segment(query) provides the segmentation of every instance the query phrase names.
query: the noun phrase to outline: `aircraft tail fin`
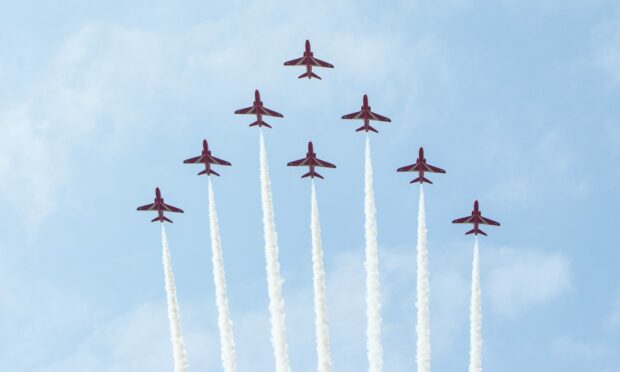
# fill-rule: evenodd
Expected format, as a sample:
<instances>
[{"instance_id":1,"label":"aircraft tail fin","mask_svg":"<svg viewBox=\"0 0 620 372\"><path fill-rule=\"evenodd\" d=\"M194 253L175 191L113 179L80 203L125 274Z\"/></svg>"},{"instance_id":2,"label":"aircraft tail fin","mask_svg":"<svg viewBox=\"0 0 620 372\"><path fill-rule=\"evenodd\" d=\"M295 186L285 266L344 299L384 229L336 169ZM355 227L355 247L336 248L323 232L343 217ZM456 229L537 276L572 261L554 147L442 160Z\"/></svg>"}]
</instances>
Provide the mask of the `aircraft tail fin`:
<instances>
[{"instance_id":1,"label":"aircraft tail fin","mask_svg":"<svg viewBox=\"0 0 620 372\"><path fill-rule=\"evenodd\" d=\"M322 80L320 76L319 76L313 72L307 72L305 73L304 73L297 77L299 78L299 79L307 77L309 79L313 78L313 77L318 79L321 80Z\"/></svg>"},{"instance_id":2,"label":"aircraft tail fin","mask_svg":"<svg viewBox=\"0 0 620 372\"><path fill-rule=\"evenodd\" d=\"M249 125L249 127L257 126L262 127L260 126L264 126L268 128L272 128L269 124L262 120L257 120Z\"/></svg>"},{"instance_id":3,"label":"aircraft tail fin","mask_svg":"<svg viewBox=\"0 0 620 372\"><path fill-rule=\"evenodd\" d=\"M412 184L415 183L422 183L427 182L425 183L433 184L433 182L428 179L424 177L417 177L417 178L409 182Z\"/></svg>"}]
</instances>

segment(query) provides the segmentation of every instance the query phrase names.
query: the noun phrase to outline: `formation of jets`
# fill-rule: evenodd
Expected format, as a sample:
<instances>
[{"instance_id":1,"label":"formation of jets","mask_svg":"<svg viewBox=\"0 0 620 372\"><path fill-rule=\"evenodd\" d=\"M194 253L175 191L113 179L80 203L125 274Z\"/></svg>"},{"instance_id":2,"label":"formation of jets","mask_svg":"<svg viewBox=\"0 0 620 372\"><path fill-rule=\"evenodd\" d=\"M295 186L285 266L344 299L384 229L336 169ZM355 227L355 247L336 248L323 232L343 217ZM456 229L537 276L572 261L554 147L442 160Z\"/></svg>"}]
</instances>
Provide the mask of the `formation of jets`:
<instances>
[{"instance_id":1,"label":"formation of jets","mask_svg":"<svg viewBox=\"0 0 620 372\"><path fill-rule=\"evenodd\" d=\"M307 70L297 78L322 79L312 71L312 67L334 68L332 64L321 60L315 57L311 49L310 41L306 39L303 57L284 62L284 66L303 66ZM357 132L379 132L370 125L370 121L392 122L389 118L372 111L366 94L363 95L361 110L342 116L342 119L363 120L363 125L355 130ZM255 97L252 105L235 111L234 114L249 115L255 115L257 119L248 126L254 126L272 128L268 123L263 120L264 116L283 118L282 114L265 107L262 102L259 90L255 90ZM301 178L325 178L314 170L318 167L337 168L332 163L319 159L314 151L313 143L309 141L307 147L307 153L305 157L288 163L287 166L295 166L308 167L308 172L302 175ZM434 183L425 177L426 173L446 174L445 170L427 163L424 154L424 149L420 146L418 158L415 163L397 169L397 172L417 172L418 176L409 183ZM200 164L204 166L204 170L200 171L197 175L220 176L217 172L212 169L212 165L231 166L230 162L217 158L211 154L207 140L205 138L201 155L184 160L184 164ZM478 227L482 225L500 226L500 223L489 218L483 217L479 209L479 204L477 199L474 203L474 208L470 216L456 219L451 222L458 224L473 224L473 228L464 234L488 235ZM164 203L160 190L156 187L154 203L138 207L137 211L155 211L159 214L150 222L173 222L168 218L164 216L164 212L184 213L181 209Z\"/></svg>"}]
</instances>

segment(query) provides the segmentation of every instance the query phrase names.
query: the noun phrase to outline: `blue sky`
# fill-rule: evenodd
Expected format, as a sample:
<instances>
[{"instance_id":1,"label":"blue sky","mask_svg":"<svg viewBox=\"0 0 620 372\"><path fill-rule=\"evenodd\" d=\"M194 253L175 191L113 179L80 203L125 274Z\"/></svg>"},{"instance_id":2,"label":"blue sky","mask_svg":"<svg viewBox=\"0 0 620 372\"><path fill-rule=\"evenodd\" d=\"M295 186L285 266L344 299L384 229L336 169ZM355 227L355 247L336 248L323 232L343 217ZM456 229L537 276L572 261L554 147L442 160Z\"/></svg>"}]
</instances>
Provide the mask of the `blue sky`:
<instances>
[{"instance_id":1,"label":"blue sky","mask_svg":"<svg viewBox=\"0 0 620 372\"><path fill-rule=\"evenodd\" d=\"M415 238L418 189L394 169L414 161L419 146L424 146L428 161L447 170L426 191L430 262L432 365L437 372L467 368L469 287L472 240L450 220L468 214L475 198L480 200L482 212L503 223L481 241L484 354L484 369L507 371L620 371L620 253L617 242L620 170L620 4L605 0L478 1L472 0L377 2L352 0L307 2L217 0L208 2L64 2L22 2L5 5L0 18L0 202L2 206L0 246L0 355L3 371L169 371L172 365L165 306L159 227L134 208L151 200L154 186L160 186L167 201L186 210L168 230L191 371L220 369L208 232L206 179L194 176L199 170L180 163L199 153L202 139L207 137L215 154L234 163L215 183L240 371L272 371L273 365L269 334L258 172L258 132L246 126L251 118L232 115L234 110L248 105L258 87L267 106L284 114L266 134L281 255L289 346L293 371L315 370L312 313L308 182L299 180L300 171L283 165L304 155L306 141L313 140L318 156L339 165L318 186L326 264L334 369L343 372L364 370L363 175L363 135L353 132L357 124L339 118L357 109L365 92L374 110L392 118L392 124L376 124L381 133L372 136L383 296L385 371L409 371L415 369ZM323 81L296 80L299 70L282 67L282 62L299 56L308 37L318 57L335 64L335 70L319 71Z\"/></svg>"}]
</instances>

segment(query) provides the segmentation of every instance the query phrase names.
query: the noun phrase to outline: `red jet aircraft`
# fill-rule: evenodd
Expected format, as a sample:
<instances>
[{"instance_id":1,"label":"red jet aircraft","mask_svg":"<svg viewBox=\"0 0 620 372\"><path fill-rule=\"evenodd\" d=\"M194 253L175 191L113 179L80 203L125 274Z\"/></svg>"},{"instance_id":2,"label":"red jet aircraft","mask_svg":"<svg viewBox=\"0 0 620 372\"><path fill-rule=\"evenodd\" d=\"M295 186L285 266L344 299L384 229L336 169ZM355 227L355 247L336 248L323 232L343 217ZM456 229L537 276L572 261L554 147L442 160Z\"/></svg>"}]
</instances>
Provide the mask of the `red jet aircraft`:
<instances>
[{"instance_id":1,"label":"red jet aircraft","mask_svg":"<svg viewBox=\"0 0 620 372\"><path fill-rule=\"evenodd\" d=\"M302 74L297 78L302 78L306 77L309 79L313 78L321 79L321 77L311 71L313 66L319 67L332 68L335 66L327 62L318 59L314 57L311 48L309 40L306 40L305 45L305 50L302 57L297 59L291 60L284 63L285 66L306 66L306 73Z\"/></svg>"},{"instance_id":2,"label":"red jet aircraft","mask_svg":"<svg viewBox=\"0 0 620 372\"><path fill-rule=\"evenodd\" d=\"M203 175L203 174L220 176L221 175L211 169L211 164L226 166L230 166L232 164L230 162L220 159L211 155L211 152L208 147L208 143L206 139L203 142L203 147L202 154L199 156L184 160L183 163L188 164L204 164L205 168L204 170L198 173L198 175Z\"/></svg>"},{"instance_id":3,"label":"red jet aircraft","mask_svg":"<svg viewBox=\"0 0 620 372\"><path fill-rule=\"evenodd\" d=\"M479 204L477 200L474 203L474 210L472 211L471 216L461 218L453 220L452 223L469 223L473 224L474 228L465 234L473 234L477 235L479 233L486 236L488 235L480 229L479 230L479 225L482 224L496 226L500 226L500 223L490 219L482 216L479 210Z\"/></svg>"},{"instance_id":4,"label":"red jet aircraft","mask_svg":"<svg viewBox=\"0 0 620 372\"><path fill-rule=\"evenodd\" d=\"M263 115L264 116L283 117L283 115L277 112L264 107L258 90L255 90L255 99L252 106L246 108L240 109L235 111L235 114L245 114L256 115L257 120L248 126L256 126L265 126L271 129L271 126L262 120Z\"/></svg>"},{"instance_id":5,"label":"red jet aircraft","mask_svg":"<svg viewBox=\"0 0 620 372\"><path fill-rule=\"evenodd\" d=\"M427 164L424 155L424 151L421 146L419 149L419 156L415 164L408 165L397 169L397 172L418 172L419 176L411 181L409 183L414 183L419 182L421 185L425 182L432 184L434 183L424 177L425 172L430 173L447 173L443 169Z\"/></svg>"},{"instance_id":6,"label":"red jet aircraft","mask_svg":"<svg viewBox=\"0 0 620 372\"><path fill-rule=\"evenodd\" d=\"M159 216L150 221L152 222L159 221L163 222L166 221L172 223L174 222L163 215L164 211L167 212L185 213L181 209L164 203L164 200L161 196L160 189L157 187L155 190L156 196L154 200L154 203L142 206L137 208L138 211L157 211Z\"/></svg>"},{"instance_id":7,"label":"red jet aircraft","mask_svg":"<svg viewBox=\"0 0 620 372\"><path fill-rule=\"evenodd\" d=\"M363 95L363 104L361 107L361 111L356 112L346 115L342 116L342 119L359 119L364 120L364 125L356 130L356 132L363 131L372 131L378 133L378 131L369 124L369 120L373 120L387 122L392 122L389 118L378 114L371 111L371 108L368 104L368 100L367 95Z\"/></svg>"},{"instance_id":8,"label":"red jet aircraft","mask_svg":"<svg viewBox=\"0 0 620 372\"><path fill-rule=\"evenodd\" d=\"M325 178L313 170L317 167L336 168L335 165L325 161L317 158L313 148L312 142L308 142L308 151L306 157L295 161L290 162L286 165L291 166L309 166L309 172L303 175L301 178L310 177L312 178L317 177L322 179Z\"/></svg>"}]
</instances>

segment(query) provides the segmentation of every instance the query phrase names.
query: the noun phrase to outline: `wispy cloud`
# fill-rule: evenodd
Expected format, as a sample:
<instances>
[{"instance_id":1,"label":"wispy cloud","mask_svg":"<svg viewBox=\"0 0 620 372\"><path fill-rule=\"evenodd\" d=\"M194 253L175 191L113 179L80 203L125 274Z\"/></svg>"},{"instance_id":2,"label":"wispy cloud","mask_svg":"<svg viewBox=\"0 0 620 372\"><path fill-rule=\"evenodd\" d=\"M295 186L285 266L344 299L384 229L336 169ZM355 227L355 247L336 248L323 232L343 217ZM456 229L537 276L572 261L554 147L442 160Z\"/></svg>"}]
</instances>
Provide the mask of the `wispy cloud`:
<instances>
[{"instance_id":1,"label":"wispy cloud","mask_svg":"<svg viewBox=\"0 0 620 372\"><path fill-rule=\"evenodd\" d=\"M559 337L552 341L552 350L556 353L564 358L575 359L580 360L584 359L589 360L597 360L609 355L613 351L608 345L597 342L577 340L569 337Z\"/></svg>"},{"instance_id":2,"label":"wispy cloud","mask_svg":"<svg viewBox=\"0 0 620 372\"><path fill-rule=\"evenodd\" d=\"M169 333L164 302L160 303L144 303L117 317L100 323L93 327L92 331L75 350L63 357L58 357L33 370L39 372L53 372L86 370L94 372L169 371L173 365ZM186 317L186 338L195 364L205 368L214 369L218 367L217 346L217 334L205 329L195 317L203 313L198 311L205 310L196 304L189 304L183 309L191 316Z\"/></svg>"},{"instance_id":3,"label":"wispy cloud","mask_svg":"<svg viewBox=\"0 0 620 372\"><path fill-rule=\"evenodd\" d=\"M503 247L497 251L489 252L486 264L489 268L488 276L484 285L491 301L492 309L500 315L510 318L515 318L535 307L542 305L556 298L571 288L570 260L559 252L547 252L536 250L527 250Z\"/></svg>"},{"instance_id":4,"label":"wispy cloud","mask_svg":"<svg viewBox=\"0 0 620 372\"><path fill-rule=\"evenodd\" d=\"M606 20L594 27L593 31L595 46L595 52L594 59L596 66L606 73L616 82L620 82L620 7Z\"/></svg>"},{"instance_id":5,"label":"wispy cloud","mask_svg":"<svg viewBox=\"0 0 620 372\"><path fill-rule=\"evenodd\" d=\"M620 326L620 286L612 298L612 300L611 309L609 315L609 323L613 328Z\"/></svg>"}]
</instances>

